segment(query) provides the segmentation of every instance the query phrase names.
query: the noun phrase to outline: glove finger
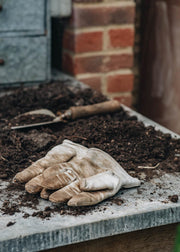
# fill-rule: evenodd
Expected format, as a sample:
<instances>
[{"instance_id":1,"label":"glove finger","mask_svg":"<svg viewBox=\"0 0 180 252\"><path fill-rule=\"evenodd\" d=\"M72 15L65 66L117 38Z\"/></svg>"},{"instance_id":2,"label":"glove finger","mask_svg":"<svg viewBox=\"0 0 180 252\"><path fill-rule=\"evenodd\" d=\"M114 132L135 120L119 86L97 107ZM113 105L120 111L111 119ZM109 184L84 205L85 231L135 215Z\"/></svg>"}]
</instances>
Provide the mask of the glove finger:
<instances>
[{"instance_id":1,"label":"glove finger","mask_svg":"<svg viewBox=\"0 0 180 252\"><path fill-rule=\"evenodd\" d=\"M32 179L28 182L25 184L25 189L28 193L35 194L41 191L43 188L40 184L41 184L42 179L42 175L43 174L39 175Z\"/></svg>"},{"instance_id":2,"label":"glove finger","mask_svg":"<svg viewBox=\"0 0 180 252\"><path fill-rule=\"evenodd\" d=\"M115 175L112 171L107 171L105 172L96 174L96 175L80 180L80 189L83 191L93 191L107 189L114 190L112 189L119 188L116 190L119 190L121 186L121 183L119 177Z\"/></svg>"},{"instance_id":3,"label":"glove finger","mask_svg":"<svg viewBox=\"0 0 180 252\"><path fill-rule=\"evenodd\" d=\"M66 168L62 168L68 166L64 163L62 164L51 167L47 169L43 172L42 177L43 178L40 182L42 183L40 185L45 188L50 190L54 190L59 189L65 186L66 186L75 180L77 177L73 170Z\"/></svg>"},{"instance_id":4,"label":"glove finger","mask_svg":"<svg viewBox=\"0 0 180 252\"><path fill-rule=\"evenodd\" d=\"M33 178L40 174L44 171L44 167L40 165L40 160L34 163L30 166L22 171L16 174L15 178L14 176L14 181L17 181L22 183L27 182Z\"/></svg>"},{"instance_id":5,"label":"glove finger","mask_svg":"<svg viewBox=\"0 0 180 252\"><path fill-rule=\"evenodd\" d=\"M76 155L76 150L71 146L71 142L67 140L64 140L62 144L56 146L49 151L45 157L47 162L48 164L49 162L49 166L52 166L52 163L57 164L57 163L61 163L69 161L70 159Z\"/></svg>"},{"instance_id":6,"label":"glove finger","mask_svg":"<svg viewBox=\"0 0 180 252\"><path fill-rule=\"evenodd\" d=\"M52 193L52 192L45 188L43 188L40 194L40 197L44 199L48 199L50 194Z\"/></svg>"},{"instance_id":7,"label":"glove finger","mask_svg":"<svg viewBox=\"0 0 180 252\"><path fill-rule=\"evenodd\" d=\"M105 191L89 192L82 192L76 195L75 195L68 201L68 205L71 206L85 206L94 205L104 200L105 199L114 195L114 191L110 190L103 190Z\"/></svg>"},{"instance_id":8,"label":"glove finger","mask_svg":"<svg viewBox=\"0 0 180 252\"><path fill-rule=\"evenodd\" d=\"M68 161L74 156L76 155L76 151L71 147L71 142L69 141L64 141L63 144L56 146L49 151L46 155L46 156L38 160L32 164L32 165L25 169L21 172L17 173L15 177L14 176L14 181L18 181L22 183L27 182L33 178L40 174L46 169L58 163L58 164L61 163Z\"/></svg>"},{"instance_id":9,"label":"glove finger","mask_svg":"<svg viewBox=\"0 0 180 252\"><path fill-rule=\"evenodd\" d=\"M70 184L55 192L50 195L49 200L53 202L59 203L61 202L65 202L70 199L75 195L80 193L82 191L79 188L79 181L75 181Z\"/></svg>"}]
</instances>

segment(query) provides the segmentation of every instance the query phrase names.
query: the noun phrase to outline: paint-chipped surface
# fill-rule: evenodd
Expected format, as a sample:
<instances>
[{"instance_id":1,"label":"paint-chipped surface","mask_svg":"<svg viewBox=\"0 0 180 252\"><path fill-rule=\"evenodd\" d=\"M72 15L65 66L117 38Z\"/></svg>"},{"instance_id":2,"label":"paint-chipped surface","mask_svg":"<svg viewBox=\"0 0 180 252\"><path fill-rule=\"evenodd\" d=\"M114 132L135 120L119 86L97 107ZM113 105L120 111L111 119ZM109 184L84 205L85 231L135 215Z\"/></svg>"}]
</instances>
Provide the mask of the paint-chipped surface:
<instances>
[{"instance_id":1,"label":"paint-chipped surface","mask_svg":"<svg viewBox=\"0 0 180 252\"><path fill-rule=\"evenodd\" d=\"M47 79L47 61L48 57L47 52L47 37L27 37L5 38L0 38L0 50L1 56L5 63L4 66L0 66L0 84L13 83L18 83L38 81L43 81Z\"/></svg>"},{"instance_id":2,"label":"paint-chipped surface","mask_svg":"<svg viewBox=\"0 0 180 252\"><path fill-rule=\"evenodd\" d=\"M20 32L27 31L36 32L38 31L42 33L44 31L45 21L45 9L44 0L30 0L26 1L22 0L3 0L5 1L1 1L2 5L2 10L0 16L0 33L3 32Z\"/></svg>"}]
</instances>

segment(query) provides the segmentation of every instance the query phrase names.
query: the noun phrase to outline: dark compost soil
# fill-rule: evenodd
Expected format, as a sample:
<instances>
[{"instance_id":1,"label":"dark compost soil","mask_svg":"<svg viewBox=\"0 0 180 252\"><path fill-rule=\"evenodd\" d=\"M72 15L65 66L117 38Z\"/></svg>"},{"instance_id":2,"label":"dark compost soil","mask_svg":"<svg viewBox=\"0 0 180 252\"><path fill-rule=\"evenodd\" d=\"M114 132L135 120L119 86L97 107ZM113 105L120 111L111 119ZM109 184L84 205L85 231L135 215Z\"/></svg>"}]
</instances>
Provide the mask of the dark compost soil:
<instances>
[{"instance_id":1,"label":"dark compost soil","mask_svg":"<svg viewBox=\"0 0 180 252\"><path fill-rule=\"evenodd\" d=\"M24 192L24 185L13 184L12 179L17 172L27 167L33 162L42 157L54 146L61 143L64 139L68 139L86 146L99 148L108 153L119 162L126 171L131 175L141 178L142 170L145 175L144 180L148 180L155 176L159 176L164 173L180 172L180 140L172 139L170 135L155 131L153 127L146 127L134 117L130 116L122 109L118 112L110 114L98 115L61 124L57 124L46 127L17 131L8 129L13 125L39 122L48 120L50 119L36 116L27 120L25 117L13 118L18 115L36 109L44 108L52 110L57 115L63 112L71 106L93 104L107 100L102 94L90 89L80 90L75 94L72 90L67 88L63 83L53 82L53 83L41 85L36 89L29 89L17 88L11 95L0 97L0 179L11 182L7 190L9 191L9 197L1 209L5 213L10 215L20 211L18 206L28 206L35 209L38 203L39 195L30 195ZM70 208L64 204L52 206L42 211L34 212L33 216L38 216L43 218L50 217L51 213L54 212L74 214L84 214L93 207ZM10 196L17 191L23 192L17 204L11 203ZM142 168L147 167L157 167L153 169ZM123 204L123 201L119 200L118 205ZM30 216L26 212L24 218ZM116 202L113 198L111 202Z\"/></svg>"}]
</instances>

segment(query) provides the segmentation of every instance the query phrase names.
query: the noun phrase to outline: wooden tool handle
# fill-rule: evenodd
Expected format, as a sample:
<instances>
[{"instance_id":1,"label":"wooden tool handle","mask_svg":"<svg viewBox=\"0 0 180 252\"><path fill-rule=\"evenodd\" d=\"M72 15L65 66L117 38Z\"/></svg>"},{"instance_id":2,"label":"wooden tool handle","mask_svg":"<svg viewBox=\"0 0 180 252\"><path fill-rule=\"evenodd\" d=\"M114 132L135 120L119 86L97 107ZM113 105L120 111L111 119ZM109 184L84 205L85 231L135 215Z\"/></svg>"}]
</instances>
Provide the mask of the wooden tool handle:
<instances>
[{"instance_id":1,"label":"wooden tool handle","mask_svg":"<svg viewBox=\"0 0 180 252\"><path fill-rule=\"evenodd\" d=\"M82 118L80 117L85 117L98 114L106 113L118 111L120 109L121 105L118 101L114 100L109 101L105 102L104 102L91 105L83 106L72 107L70 108L71 114L71 119Z\"/></svg>"}]
</instances>

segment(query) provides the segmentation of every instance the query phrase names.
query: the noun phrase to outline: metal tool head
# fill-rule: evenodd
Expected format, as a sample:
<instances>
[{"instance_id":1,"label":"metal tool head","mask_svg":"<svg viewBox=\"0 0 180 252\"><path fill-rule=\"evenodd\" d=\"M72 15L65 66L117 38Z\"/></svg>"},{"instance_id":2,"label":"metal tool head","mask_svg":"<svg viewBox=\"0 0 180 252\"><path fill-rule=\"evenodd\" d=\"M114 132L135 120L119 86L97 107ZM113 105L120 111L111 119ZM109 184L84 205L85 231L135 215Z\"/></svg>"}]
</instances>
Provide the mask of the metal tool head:
<instances>
[{"instance_id":1,"label":"metal tool head","mask_svg":"<svg viewBox=\"0 0 180 252\"><path fill-rule=\"evenodd\" d=\"M60 117L55 117L55 120L45 122L30 124L15 126L11 127L11 130L25 129L28 128L34 128L38 127L43 126L54 124L61 122L63 122Z\"/></svg>"},{"instance_id":2,"label":"metal tool head","mask_svg":"<svg viewBox=\"0 0 180 252\"><path fill-rule=\"evenodd\" d=\"M13 118L15 119L19 118L23 116L34 115L41 115L52 116L50 117L55 118L56 116L53 112L47 109L36 109L38 110L34 110L26 112L27 113L20 114Z\"/></svg>"},{"instance_id":3,"label":"metal tool head","mask_svg":"<svg viewBox=\"0 0 180 252\"><path fill-rule=\"evenodd\" d=\"M25 125L20 125L11 127L11 129L20 129L31 128L36 127L43 126L56 123L60 121L61 121L60 117L56 117L56 115L51 111L47 109L37 109L39 110L35 110L24 113L19 115L14 118L15 119L17 119L23 116L27 116L30 115L28 116L37 115L43 115L52 117L52 121L42 122L38 123L34 123Z\"/></svg>"}]
</instances>

